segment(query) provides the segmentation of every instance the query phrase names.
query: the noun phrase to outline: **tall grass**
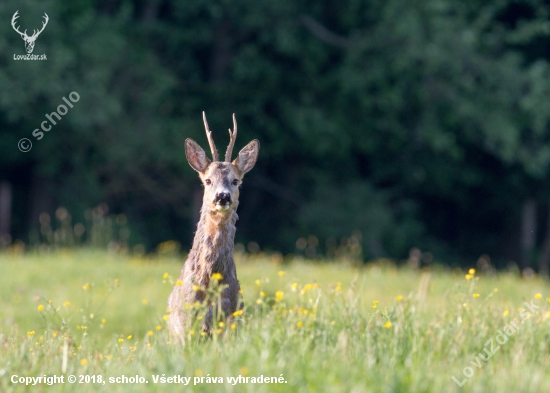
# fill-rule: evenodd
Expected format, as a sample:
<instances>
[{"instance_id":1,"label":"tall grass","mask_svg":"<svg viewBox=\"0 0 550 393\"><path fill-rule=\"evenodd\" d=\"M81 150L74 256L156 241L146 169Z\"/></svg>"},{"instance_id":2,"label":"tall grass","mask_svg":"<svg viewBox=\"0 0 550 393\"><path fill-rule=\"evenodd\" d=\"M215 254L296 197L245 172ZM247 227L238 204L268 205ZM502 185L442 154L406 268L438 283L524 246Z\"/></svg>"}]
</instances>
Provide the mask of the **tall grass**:
<instances>
[{"instance_id":1,"label":"tall grass","mask_svg":"<svg viewBox=\"0 0 550 393\"><path fill-rule=\"evenodd\" d=\"M65 392L77 391L136 392L165 391L230 392L546 392L550 390L549 356L550 292L548 285L537 278L522 280L511 274L484 276L435 268L430 271L395 267L385 260L362 267L333 263L313 264L298 260L282 266L279 258L239 254L237 267L245 304L245 312L218 326L210 336L201 335L200 329L188 329L185 346L174 345L166 330L166 301L184 261L175 253L152 257L141 257L83 249L76 251L62 250L32 253L8 252L0 255L0 391ZM486 361L478 359L487 342L496 337L514 319L520 328ZM13 374L22 377L64 375L64 384L27 386L10 382ZM226 377L278 377L276 383L228 383ZM108 377L143 377L149 383L137 384L109 383ZM162 377L191 377L188 387L159 382ZM68 375L93 375L97 383L67 383ZM540 307L532 312L525 307L526 300ZM474 374L467 379L462 371L470 366ZM459 381L466 381L461 388L452 379L453 375Z\"/></svg>"}]
</instances>

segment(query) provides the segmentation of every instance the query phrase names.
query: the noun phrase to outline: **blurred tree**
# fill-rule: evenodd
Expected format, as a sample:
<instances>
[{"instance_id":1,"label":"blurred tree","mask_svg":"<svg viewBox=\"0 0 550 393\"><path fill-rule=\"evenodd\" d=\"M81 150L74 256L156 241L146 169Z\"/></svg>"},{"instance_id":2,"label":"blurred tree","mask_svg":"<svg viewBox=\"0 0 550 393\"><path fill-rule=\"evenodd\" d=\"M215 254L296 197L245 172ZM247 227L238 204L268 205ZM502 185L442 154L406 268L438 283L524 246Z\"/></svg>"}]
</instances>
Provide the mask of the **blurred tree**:
<instances>
[{"instance_id":1,"label":"blurred tree","mask_svg":"<svg viewBox=\"0 0 550 393\"><path fill-rule=\"evenodd\" d=\"M105 200L114 212L124 212L150 248L171 237L189 244L196 220L200 191L196 174L187 166L182 146L187 136L206 144L199 112L205 109L218 146L225 145L233 111L239 124L238 148L256 137L262 145L258 166L245 179L237 241L255 241L264 247L292 252L297 238L313 234L326 238L350 235L349 231L362 230L365 256L405 257L412 246L428 249L443 259L476 257L485 252L503 261L523 257L523 265L531 264L542 242L541 264L550 259L550 230L529 239L525 234L549 221L536 213L549 206L550 120L549 15L549 5L539 0L464 3L457 0L404 1L307 1L303 3L261 1L91 0L77 2L5 0L0 6L5 21L19 8L21 25L32 27L46 11L51 20L37 42L35 53L47 53L48 61L16 61L6 57L0 69L0 124L3 130L0 148L0 179L14 185L12 232L23 237L42 211L51 211L63 204L78 218L88 208ZM68 114L25 155L15 148L18 140L29 135L73 90L82 98ZM2 53L23 53L23 43L7 23L0 25Z\"/></svg>"},{"instance_id":2,"label":"blurred tree","mask_svg":"<svg viewBox=\"0 0 550 393\"><path fill-rule=\"evenodd\" d=\"M388 192L377 191L368 182L355 182L338 186L327 182L319 183L313 197L313 201L304 207L300 215L300 223L305 233L313 233L328 242L325 251L330 247L330 243L337 243L342 237L349 238L354 234L360 240L363 257L368 259L379 258L390 255L406 255L410 248L411 240L419 241L422 234L422 224L414 219L414 203L400 199L392 200Z\"/></svg>"}]
</instances>

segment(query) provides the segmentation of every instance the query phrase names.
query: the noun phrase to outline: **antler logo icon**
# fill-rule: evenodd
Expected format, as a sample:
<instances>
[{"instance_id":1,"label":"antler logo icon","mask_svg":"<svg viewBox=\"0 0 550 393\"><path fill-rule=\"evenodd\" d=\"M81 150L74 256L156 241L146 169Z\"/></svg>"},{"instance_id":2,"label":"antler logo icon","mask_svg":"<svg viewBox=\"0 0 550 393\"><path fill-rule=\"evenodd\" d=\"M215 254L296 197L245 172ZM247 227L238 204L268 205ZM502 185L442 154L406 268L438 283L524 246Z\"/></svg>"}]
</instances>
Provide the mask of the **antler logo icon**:
<instances>
[{"instance_id":1,"label":"antler logo icon","mask_svg":"<svg viewBox=\"0 0 550 393\"><path fill-rule=\"evenodd\" d=\"M21 35L22 38L25 42L25 47L28 54L32 54L35 44L35 42L38 36L44 29L49 21L49 16L45 13L44 20L41 30L34 30L33 36L28 36L26 33L27 30L21 33L16 25L16 19L19 18L18 11L16 11L12 18L11 24L14 30Z\"/></svg>"}]
</instances>

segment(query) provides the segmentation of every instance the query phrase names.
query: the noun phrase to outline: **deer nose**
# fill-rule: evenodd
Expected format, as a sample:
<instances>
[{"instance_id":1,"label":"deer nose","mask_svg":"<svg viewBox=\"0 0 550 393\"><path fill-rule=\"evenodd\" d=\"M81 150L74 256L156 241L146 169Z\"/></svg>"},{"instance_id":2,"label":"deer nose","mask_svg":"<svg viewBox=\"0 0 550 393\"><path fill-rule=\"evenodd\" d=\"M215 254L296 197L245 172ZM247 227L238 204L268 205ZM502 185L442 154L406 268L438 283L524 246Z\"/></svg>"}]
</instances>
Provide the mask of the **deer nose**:
<instances>
[{"instance_id":1,"label":"deer nose","mask_svg":"<svg viewBox=\"0 0 550 393\"><path fill-rule=\"evenodd\" d=\"M225 193L221 192L223 193L218 193L215 198L214 201L215 204L220 204L222 205L231 204L231 196L229 193Z\"/></svg>"}]
</instances>

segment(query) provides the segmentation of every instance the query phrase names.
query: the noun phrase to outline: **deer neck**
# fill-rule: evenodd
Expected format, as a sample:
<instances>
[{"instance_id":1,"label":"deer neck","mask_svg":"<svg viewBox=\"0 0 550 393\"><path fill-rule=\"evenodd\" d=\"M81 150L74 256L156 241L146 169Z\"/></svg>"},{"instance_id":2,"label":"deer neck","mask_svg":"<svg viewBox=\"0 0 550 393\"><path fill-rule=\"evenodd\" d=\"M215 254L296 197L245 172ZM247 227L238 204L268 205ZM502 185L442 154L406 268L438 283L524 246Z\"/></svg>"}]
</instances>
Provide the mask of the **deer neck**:
<instances>
[{"instance_id":1,"label":"deer neck","mask_svg":"<svg viewBox=\"0 0 550 393\"><path fill-rule=\"evenodd\" d=\"M218 239L222 240L222 238L232 244L234 240L235 230L236 229L235 224L238 218L237 213L233 210L221 213L222 212L207 210L209 211L201 211L201 223L203 221L206 237L212 240Z\"/></svg>"},{"instance_id":2,"label":"deer neck","mask_svg":"<svg viewBox=\"0 0 550 393\"><path fill-rule=\"evenodd\" d=\"M222 215L218 212L214 212L203 208L201 211L201 215L191 252L193 263L202 274L205 281L212 273L219 272L225 276L234 269L233 251L236 228L235 224L238 218L237 213L233 210L229 211Z\"/></svg>"}]
</instances>

